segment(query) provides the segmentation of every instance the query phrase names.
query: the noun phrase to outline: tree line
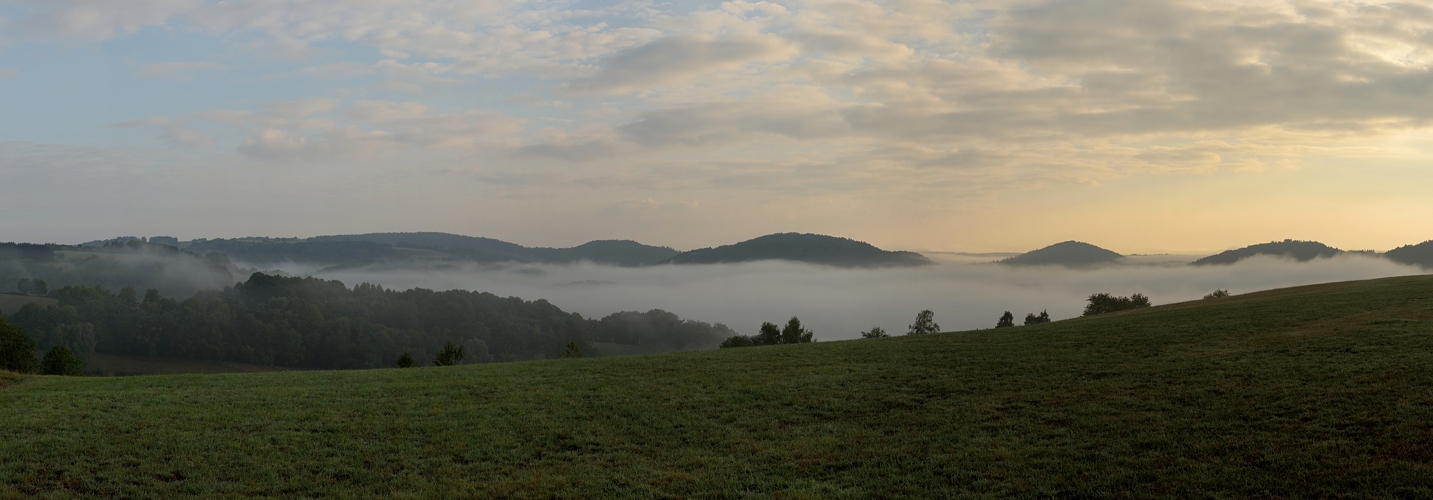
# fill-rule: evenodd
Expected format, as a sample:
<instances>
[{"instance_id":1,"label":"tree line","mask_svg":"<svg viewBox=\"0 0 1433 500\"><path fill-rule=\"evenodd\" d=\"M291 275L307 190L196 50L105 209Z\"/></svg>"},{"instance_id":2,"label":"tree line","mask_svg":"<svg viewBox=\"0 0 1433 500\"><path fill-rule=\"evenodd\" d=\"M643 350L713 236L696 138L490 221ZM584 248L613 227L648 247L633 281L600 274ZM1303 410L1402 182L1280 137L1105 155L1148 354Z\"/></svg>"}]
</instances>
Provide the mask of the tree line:
<instances>
[{"instance_id":1,"label":"tree line","mask_svg":"<svg viewBox=\"0 0 1433 500\"><path fill-rule=\"evenodd\" d=\"M713 347L730 328L682 319L662 310L617 313L599 320L589 320L542 300L531 301L472 291L393 290L364 282L350 289L340 282L308 277L284 277L255 273L246 281L224 289L199 292L182 301L164 297L155 289L141 295L131 286L113 292L101 286L66 286L49 294L59 302L53 305L26 304L8 318L11 323L24 328L42 349L63 345L82 358L94 352L183 359L229 361L300 368L331 369L391 367L403 353L425 360L439 353L450 343L463 349L465 362L515 361L556 357L572 349L591 354L601 354L591 343L597 340L667 346L677 349Z\"/></svg>"}]
</instances>

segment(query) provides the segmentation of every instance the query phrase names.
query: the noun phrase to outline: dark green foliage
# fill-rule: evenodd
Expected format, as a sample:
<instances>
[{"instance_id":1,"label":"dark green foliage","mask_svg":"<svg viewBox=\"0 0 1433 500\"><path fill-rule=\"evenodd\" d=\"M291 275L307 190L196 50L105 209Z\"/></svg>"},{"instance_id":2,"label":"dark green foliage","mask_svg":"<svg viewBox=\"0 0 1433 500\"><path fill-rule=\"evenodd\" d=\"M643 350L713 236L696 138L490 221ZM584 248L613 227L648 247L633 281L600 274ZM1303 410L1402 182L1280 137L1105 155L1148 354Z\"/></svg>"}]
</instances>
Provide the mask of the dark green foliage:
<instances>
[{"instance_id":1,"label":"dark green foliage","mask_svg":"<svg viewBox=\"0 0 1433 500\"><path fill-rule=\"evenodd\" d=\"M782 339L780 328L775 324L770 322L763 322L759 328L758 334L753 339L753 345L776 345L780 344Z\"/></svg>"},{"instance_id":2,"label":"dark green foliage","mask_svg":"<svg viewBox=\"0 0 1433 500\"><path fill-rule=\"evenodd\" d=\"M23 243L0 243L0 261L22 260L43 261L52 261L55 257L54 248L59 245L50 245Z\"/></svg>"},{"instance_id":3,"label":"dark green foliage","mask_svg":"<svg viewBox=\"0 0 1433 500\"><path fill-rule=\"evenodd\" d=\"M244 262L268 265L287 261L321 263L339 263L360 260L368 260L403 257L402 253L396 250L390 245L378 243L355 241L307 241L287 239L249 238L230 240L222 239L196 240L186 250L200 254L216 252Z\"/></svg>"},{"instance_id":4,"label":"dark green foliage","mask_svg":"<svg viewBox=\"0 0 1433 500\"><path fill-rule=\"evenodd\" d=\"M1087 300L1088 304L1084 310L1083 316L1089 316L1145 307L1149 307L1151 304L1148 298L1141 294L1136 293L1128 297L1117 297L1105 292L1090 295Z\"/></svg>"},{"instance_id":5,"label":"dark green foliage","mask_svg":"<svg viewBox=\"0 0 1433 500\"><path fill-rule=\"evenodd\" d=\"M461 364L463 358L465 353L465 348L461 346L456 346L449 340L443 347L434 358L433 363L436 366L452 366Z\"/></svg>"},{"instance_id":6,"label":"dark green foliage","mask_svg":"<svg viewBox=\"0 0 1433 500\"><path fill-rule=\"evenodd\" d=\"M1122 258L1121 254L1086 243L1075 241L1066 241L1013 257L999 262L1008 265L1058 265L1074 267L1090 266L1115 262Z\"/></svg>"},{"instance_id":7,"label":"dark green foliage","mask_svg":"<svg viewBox=\"0 0 1433 500\"><path fill-rule=\"evenodd\" d=\"M1227 290L1219 289L1211 293L1204 296L1203 299L1214 299L1228 297L1231 295Z\"/></svg>"},{"instance_id":8,"label":"dark green foliage","mask_svg":"<svg viewBox=\"0 0 1433 500\"><path fill-rule=\"evenodd\" d=\"M726 348L749 347L753 347L752 339L753 337L742 335L735 335L726 339L719 344L719 348Z\"/></svg>"},{"instance_id":9,"label":"dark green foliage","mask_svg":"<svg viewBox=\"0 0 1433 500\"><path fill-rule=\"evenodd\" d=\"M814 341L814 332L804 328L798 318L793 316L783 328L781 332L781 343L786 344L808 343Z\"/></svg>"},{"instance_id":10,"label":"dark green foliage","mask_svg":"<svg viewBox=\"0 0 1433 500\"><path fill-rule=\"evenodd\" d=\"M89 247L77 247L53 245L50 251L83 252L90 255L40 260L6 260L0 254L0 283L14 284L23 278L30 279L26 293L39 293L34 288L35 280L43 280L50 292L73 284L91 286L99 284L114 288L129 286L141 288L155 288L166 294L187 295L206 289L230 286L240 279L235 274L239 269L228 264L227 259L218 262L166 245L157 245L134 240L121 243L112 243Z\"/></svg>"},{"instance_id":11,"label":"dark green foliage","mask_svg":"<svg viewBox=\"0 0 1433 500\"><path fill-rule=\"evenodd\" d=\"M907 335L922 335L936 333L940 332L940 327L934 320L934 315L932 310L922 310L918 315L915 322L908 327L909 329Z\"/></svg>"},{"instance_id":12,"label":"dark green foliage","mask_svg":"<svg viewBox=\"0 0 1433 500\"><path fill-rule=\"evenodd\" d=\"M1003 315L999 319L997 323L996 328L1001 328L1014 327L1014 317L1012 313L1006 310Z\"/></svg>"},{"instance_id":13,"label":"dark green foliage","mask_svg":"<svg viewBox=\"0 0 1433 500\"><path fill-rule=\"evenodd\" d=\"M417 365L415 358L409 352L404 352L397 358L396 365L400 368L411 368Z\"/></svg>"},{"instance_id":14,"label":"dark green foliage","mask_svg":"<svg viewBox=\"0 0 1433 500\"><path fill-rule=\"evenodd\" d=\"M564 350L560 355L561 358L566 358L571 359L578 358L582 358L583 356L580 348L576 342L569 342Z\"/></svg>"},{"instance_id":15,"label":"dark green foliage","mask_svg":"<svg viewBox=\"0 0 1433 500\"><path fill-rule=\"evenodd\" d=\"M29 278L24 278L19 280L18 280L16 288L19 293L28 295L32 293L34 289L34 281Z\"/></svg>"},{"instance_id":16,"label":"dark green foliage","mask_svg":"<svg viewBox=\"0 0 1433 500\"><path fill-rule=\"evenodd\" d=\"M448 339L463 339L464 347L475 340L485 343L487 360L510 361L552 357L574 338L585 346L588 322L579 315L564 312L546 301L528 301L469 291L391 290L365 283L348 290L341 282L309 278L287 278L254 273L248 281L223 290L204 291L180 302L150 290L137 302L132 288L115 294L101 287L69 286L52 293L60 302L53 306L26 305L10 318L40 339L52 338L77 348L74 337L81 323L91 324L97 352L155 357L241 362L250 364L323 369L375 368L389 366L403 351L426 357L438 352Z\"/></svg>"},{"instance_id":17,"label":"dark green foliage","mask_svg":"<svg viewBox=\"0 0 1433 500\"><path fill-rule=\"evenodd\" d=\"M1259 255L1285 256L1301 262L1319 258L1327 258L1344 252L1315 241L1299 241L1286 239L1280 242L1273 242L1253 245L1235 250L1231 250L1199 259L1193 262L1194 265L1231 264L1243 259Z\"/></svg>"},{"instance_id":18,"label":"dark green foliage","mask_svg":"<svg viewBox=\"0 0 1433 500\"><path fill-rule=\"evenodd\" d=\"M33 293L43 296L49 294L49 288L48 284L45 280L41 279L35 279L33 283Z\"/></svg>"},{"instance_id":19,"label":"dark green foliage","mask_svg":"<svg viewBox=\"0 0 1433 500\"><path fill-rule=\"evenodd\" d=\"M1396 248L1385 253L1384 256L1389 259L1403 264L1416 265L1426 269L1433 269L1433 240L1429 240L1415 245L1407 245Z\"/></svg>"},{"instance_id":20,"label":"dark green foliage","mask_svg":"<svg viewBox=\"0 0 1433 500\"><path fill-rule=\"evenodd\" d=\"M72 353L68 346L58 345L48 351L41 362L41 373L45 375L82 376L82 361Z\"/></svg>"},{"instance_id":21,"label":"dark green foliage","mask_svg":"<svg viewBox=\"0 0 1433 500\"><path fill-rule=\"evenodd\" d=\"M657 308L643 313L632 311L614 313L599 320L589 320L591 341L660 347L669 350L689 350L713 347L736 333L724 324L718 323L712 324L691 320L684 320L674 314Z\"/></svg>"},{"instance_id":22,"label":"dark green foliage","mask_svg":"<svg viewBox=\"0 0 1433 500\"><path fill-rule=\"evenodd\" d=\"M38 365L33 353L35 349L35 342L25 331L24 327L10 324L4 317L0 315L0 369L21 373L31 373L37 370Z\"/></svg>"},{"instance_id":23,"label":"dark green foliage","mask_svg":"<svg viewBox=\"0 0 1433 500\"><path fill-rule=\"evenodd\" d=\"M677 254L663 263L676 264L703 264L732 263L767 260L786 260L842 267L874 267L915 266L931 264L930 260L918 253L885 251L866 243L849 239L814 234L780 233L760 237L732 245L694 250Z\"/></svg>"},{"instance_id":24,"label":"dark green foliage","mask_svg":"<svg viewBox=\"0 0 1433 500\"><path fill-rule=\"evenodd\" d=\"M1024 325L1031 325L1049 323L1051 319L1047 311L1042 310L1042 312L1038 315L1031 313L1027 314L1024 320Z\"/></svg>"},{"instance_id":25,"label":"dark green foliage","mask_svg":"<svg viewBox=\"0 0 1433 500\"><path fill-rule=\"evenodd\" d=\"M882 328L878 327L872 327L870 330L859 333L861 338L885 338L890 336Z\"/></svg>"}]
</instances>

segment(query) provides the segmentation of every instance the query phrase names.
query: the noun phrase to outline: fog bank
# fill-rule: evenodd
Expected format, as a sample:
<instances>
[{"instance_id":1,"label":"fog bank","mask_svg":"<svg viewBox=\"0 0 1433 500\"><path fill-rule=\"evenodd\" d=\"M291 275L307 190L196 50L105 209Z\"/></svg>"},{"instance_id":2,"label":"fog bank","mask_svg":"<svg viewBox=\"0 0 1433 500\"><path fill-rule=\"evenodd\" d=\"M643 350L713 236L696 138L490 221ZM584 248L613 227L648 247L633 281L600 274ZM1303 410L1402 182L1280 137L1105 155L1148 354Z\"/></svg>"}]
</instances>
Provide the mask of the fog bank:
<instances>
[{"instance_id":1,"label":"fog bank","mask_svg":"<svg viewBox=\"0 0 1433 500\"><path fill-rule=\"evenodd\" d=\"M1155 263L1088 269L1048 267L1013 267L984 263L945 262L926 267L882 269L840 269L784 262L762 262L749 264L621 268L587 264L565 265L456 266L445 269L358 269L321 273L319 277L342 280L349 287L366 281L392 288L468 289L527 299L545 299L562 308L596 318L622 310L665 309L687 319L724 323L743 334L754 334L762 321L781 322L796 315L823 340L855 339L861 331L877 325L894 334L903 334L919 310L931 309L943 330L962 330L993 327L1003 311L1013 311L1019 323L1026 313L1048 310L1055 320L1079 316L1087 296L1101 291L1122 295L1142 292L1157 305L1197 299L1218 288L1237 294L1297 285L1424 273L1421 269L1365 256L1342 256L1302 263L1271 257L1257 257L1227 266L1194 266Z\"/></svg>"}]
</instances>

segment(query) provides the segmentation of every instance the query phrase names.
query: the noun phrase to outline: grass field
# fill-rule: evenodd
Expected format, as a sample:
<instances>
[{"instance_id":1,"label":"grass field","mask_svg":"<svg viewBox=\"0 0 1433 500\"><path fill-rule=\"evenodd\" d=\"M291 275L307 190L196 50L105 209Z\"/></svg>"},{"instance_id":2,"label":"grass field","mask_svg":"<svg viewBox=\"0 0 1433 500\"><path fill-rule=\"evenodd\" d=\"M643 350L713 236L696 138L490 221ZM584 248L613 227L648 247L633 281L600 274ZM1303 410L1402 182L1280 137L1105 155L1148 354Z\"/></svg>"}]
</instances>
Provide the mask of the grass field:
<instances>
[{"instance_id":1,"label":"grass field","mask_svg":"<svg viewBox=\"0 0 1433 500\"><path fill-rule=\"evenodd\" d=\"M12 314L19 310L24 304L31 303L37 303L41 305L47 305L56 304L59 300L45 297L19 295L4 293L0 293L0 314Z\"/></svg>"},{"instance_id":2,"label":"grass field","mask_svg":"<svg viewBox=\"0 0 1433 500\"><path fill-rule=\"evenodd\" d=\"M581 498L603 497L818 498L958 497L1181 498L1316 497L1433 498L1433 276L1420 276L1302 287L1026 327L896 338L598 359L561 360L420 369L95 378L25 377L0 390L0 497L478 497Z\"/></svg>"},{"instance_id":3,"label":"grass field","mask_svg":"<svg viewBox=\"0 0 1433 500\"><path fill-rule=\"evenodd\" d=\"M86 374L112 375L200 374L278 372L288 370L281 367L257 365L233 362L155 358L102 353L95 353L82 365ZM39 353L36 357L41 357L44 353Z\"/></svg>"}]
</instances>

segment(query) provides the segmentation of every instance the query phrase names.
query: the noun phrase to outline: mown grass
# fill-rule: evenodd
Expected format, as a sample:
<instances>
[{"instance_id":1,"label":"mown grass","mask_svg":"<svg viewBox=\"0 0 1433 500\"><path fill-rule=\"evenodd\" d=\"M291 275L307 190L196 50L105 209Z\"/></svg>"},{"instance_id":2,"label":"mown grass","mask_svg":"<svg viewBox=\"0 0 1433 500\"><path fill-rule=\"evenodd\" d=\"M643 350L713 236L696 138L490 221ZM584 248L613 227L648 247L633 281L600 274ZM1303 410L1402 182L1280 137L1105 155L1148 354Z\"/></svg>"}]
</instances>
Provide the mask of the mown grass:
<instances>
[{"instance_id":1,"label":"mown grass","mask_svg":"<svg viewBox=\"0 0 1433 500\"><path fill-rule=\"evenodd\" d=\"M1433 277L1421 276L1303 287L1027 327L883 339L643 356L397 370L96 378L27 377L0 391L0 496L257 497L744 497L767 498L970 497L1226 498L1259 497L1433 498Z\"/></svg>"}]
</instances>

